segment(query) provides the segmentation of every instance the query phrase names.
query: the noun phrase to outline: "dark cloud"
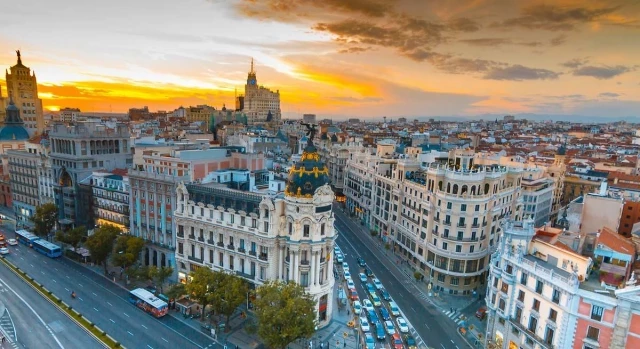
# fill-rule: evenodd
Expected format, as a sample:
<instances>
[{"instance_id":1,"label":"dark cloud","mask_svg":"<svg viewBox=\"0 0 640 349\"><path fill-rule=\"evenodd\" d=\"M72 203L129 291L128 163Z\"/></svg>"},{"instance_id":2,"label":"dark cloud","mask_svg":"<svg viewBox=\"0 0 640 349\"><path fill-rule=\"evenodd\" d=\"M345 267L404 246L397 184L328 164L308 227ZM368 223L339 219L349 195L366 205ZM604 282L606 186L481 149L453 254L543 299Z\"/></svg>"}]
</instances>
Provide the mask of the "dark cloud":
<instances>
[{"instance_id":1,"label":"dark cloud","mask_svg":"<svg viewBox=\"0 0 640 349\"><path fill-rule=\"evenodd\" d=\"M469 33L470 32L475 32L481 29L480 24L475 21L468 18L459 18L448 21L447 26L448 29L454 31L465 32Z\"/></svg>"},{"instance_id":2,"label":"dark cloud","mask_svg":"<svg viewBox=\"0 0 640 349\"><path fill-rule=\"evenodd\" d=\"M559 35L551 39L549 43L550 43L551 46L557 46L561 45L565 43L567 39L567 36L563 34L561 35Z\"/></svg>"},{"instance_id":3,"label":"dark cloud","mask_svg":"<svg viewBox=\"0 0 640 349\"><path fill-rule=\"evenodd\" d=\"M557 79L560 74L547 69L531 68L520 65L513 65L506 67L494 67L484 75L483 79L498 80L509 80L513 81L532 80L546 80Z\"/></svg>"},{"instance_id":4,"label":"dark cloud","mask_svg":"<svg viewBox=\"0 0 640 349\"><path fill-rule=\"evenodd\" d=\"M427 60L437 68L448 73L454 74L477 73L485 72L496 67L502 66L507 64L489 60L477 59L472 59L450 56L452 55L446 55L433 53Z\"/></svg>"},{"instance_id":5,"label":"dark cloud","mask_svg":"<svg viewBox=\"0 0 640 349\"><path fill-rule=\"evenodd\" d=\"M611 98L615 98L621 96L620 94L611 92L604 92L597 95L600 97Z\"/></svg>"},{"instance_id":6,"label":"dark cloud","mask_svg":"<svg viewBox=\"0 0 640 349\"><path fill-rule=\"evenodd\" d=\"M573 73L574 76L587 76L602 80L610 79L620 75L634 70L634 68L622 65L618 65L614 66L582 66L574 70Z\"/></svg>"},{"instance_id":7,"label":"dark cloud","mask_svg":"<svg viewBox=\"0 0 640 349\"><path fill-rule=\"evenodd\" d=\"M371 47L366 47L352 46L354 47L350 47L337 51L340 53L359 53L371 50Z\"/></svg>"},{"instance_id":8,"label":"dark cloud","mask_svg":"<svg viewBox=\"0 0 640 349\"><path fill-rule=\"evenodd\" d=\"M584 65L588 63L590 61L586 58L575 58L563 63L560 64L563 66L569 68L577 68Z\"/></svg>"},{"instance_id":9,"label":"dark cloud","mask_svg":"<svg viewBox=\"0 0 640 349\"><path fill-rule=\"evenodd\" d=\"M571 100L584 99L585 97L585 95L581 94L571 94L569 95L550 96L543 96L546 98L558 99L567 100Z\"/></svg>"},{"instance_id":10,"label":"dark cloud","mask_svg":"<svg viewBox=\"0 0 640 349\"><path fill-rule=\"evenodd\" d=\"M573 30L577 25L596 21L601 18L616 11L619 7L605 7L592 9L584 7L574 7L550 5L541 4L528 7L524 9L519 17L511 18L500 22L496 22L491 25L492 27L511 28L539 29L553 31L562 31Z\"/></svg>"},{"instance_id":11,"label":"dark cloud","mask_svg":"<svg viewBox=\"0 0 640 349\"><path fill-rule=\"evenodd\" d=\"M316 13L318 9L331 10L335 12L356 15L364 15L369 17L378 18L384 17L391 12L396 0L324 0L320 1L310 0L241 0L236 6L241 13L247 16L252 17L265 18L283 20L292 20L309 16Z\"/></svg>"},{"instance_id":12,"label":"dark cloud","mask_svg":"<svg viewBox=\"0 0 640 349\"><path fill-rule=\"evenodd\" d=\"M513 43L511 39L503 38L479 38L475 39L469 39L459 40L459 43L460 42L475 46L486 46L491 47L503 45L507 44L511 44Z\"/></svg>"}]
</instances>

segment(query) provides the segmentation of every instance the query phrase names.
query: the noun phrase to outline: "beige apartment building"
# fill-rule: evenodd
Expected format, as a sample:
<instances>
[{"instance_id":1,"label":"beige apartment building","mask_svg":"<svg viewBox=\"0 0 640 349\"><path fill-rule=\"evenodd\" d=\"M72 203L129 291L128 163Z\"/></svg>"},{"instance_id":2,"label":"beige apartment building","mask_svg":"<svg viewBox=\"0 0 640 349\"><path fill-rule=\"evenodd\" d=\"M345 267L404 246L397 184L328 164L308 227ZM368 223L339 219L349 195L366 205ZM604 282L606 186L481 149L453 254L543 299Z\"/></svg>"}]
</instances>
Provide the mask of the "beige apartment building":
<instances>
[{"instance_id":1,"label":"beige apartment building","mask_svg":"<svg viewBox=\"0 0 640 349\"><path fill-rule=\"evenodd\" d=\"M17 55L17 61L16 65L10 67L6 75L6 82L9 96L11 96L15 104L20 110L20 114L26 128L30 135L43 132L45 125L43 115L43 110L42 101L38 96L38 88L36 74L31 69L23 64L20 51L16 51Z\"/></svg>"}]
</instances>

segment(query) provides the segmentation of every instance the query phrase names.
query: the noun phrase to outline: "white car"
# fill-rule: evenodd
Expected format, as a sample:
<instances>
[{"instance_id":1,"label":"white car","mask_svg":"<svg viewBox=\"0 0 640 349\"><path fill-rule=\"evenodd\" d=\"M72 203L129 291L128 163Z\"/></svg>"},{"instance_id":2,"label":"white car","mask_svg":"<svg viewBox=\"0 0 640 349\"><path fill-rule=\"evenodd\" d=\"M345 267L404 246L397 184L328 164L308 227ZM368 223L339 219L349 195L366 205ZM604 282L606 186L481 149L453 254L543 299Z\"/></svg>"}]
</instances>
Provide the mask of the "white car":
<instances>
[{"instance_id":1,"label":"white car","mask_svg":"<svg viewBox=\"0 0 640 349\"><path fill-rule=\"evenodd\" d=\"M5 247L1 247L3 248L0 248L0 254L5 255L10 253L9 249Z\"/></svg>"},{"instance_id":2,"label":"white car","mask_svg":"<svg viewBox=\"0 0 640 349\"><path fill-rule=\"evenodd\" d=\"M375 278L374 280L373 278L373 282L377 290L379 290L383 289L383 286L379 279Z\"/></svg>"},{"instance_id":3,"label":"white car","mask_svg":"<svg viewBox=\"0 0 640 349\"><path fill-rule=\"evenodd\" d=\"M399 331L402 333L408 333L409 331L408 325L406 321L402 317L398 317L396 320L396 322L398 326Z\"/></svg>"},{"instance_id":4,"label":"white car","mask_svg":"<svg viewBox=\"0 0 640 349\"><path fill-rule=\"evenodd\" d=\"M375 307L373 305L370 300L366 299L365 298L362 302L364 308L368 311L375 311Z\"/></svg>"},{"instance_id":5,"label":"white car","mask_svg":"<svg viewBox=\"0 0 640 349\"><path fill-rule=\"evenodd\" d=\"M353 309L355 314L360 314L362 311L362 306L360 302L361 301L356 300L352 302Z\"/></svg>"},{"instance_id":6,"label":"white car","mask_svg":"<svg viewBox=\"0 0 640 349\"><path fill-rule=\"evenodd\" d=\"M345 262L343 262L342 265L344 271L349 271L349 265Z\"/></svg>"},{"instance_id":7,"label":"white car","mask_svg":"<svg viewBox=\"0 0 640 349\"><path fill-rule=\"evenodd\" d=\"M393 316L400 316L399 308L395 302L391 301L389 304L390 311Z\"/></svg>"},{"instance_id":8,"label":"white car","mask_svg":"<svg viewBox=\"0 0 640 349\"><path fill-rule=\"evenodd\" d=\"M348 279L347 282L347 288L350 289L355 289L355 285L352 279Z\"/></svg>"},{"instance_id":9,"label":"white car","mask_svg":"<svg viewBox=\"0 0 640 349\"><path fill-rule=\"evenodd\" d=\"M8 242L8 244L13 246L18 245L18 244L17 240L12 238L13 239L9 239Z\"/></svg>"},{"instance_id":10,"label":"white car","mask_svg":"<svg viewBox=\"0 0 640 349\"><path fill-rule=\"evenodd\" d=\"M366 274L362 273L359 273L359 277L362 283L366 283L367 282L367 278Z\"/></svg>"},{"instance_id":11,"label":"white car","mask_svg":"<svg viewBox=\"0 0 640 349\"><path fill-rule=\"evenodd\" d=\"M344 274L344 279L346 280L350 280L352 279L351 275L349 271L345 271Z\"/></svg>"},{"instance_id":12,"label":"white car","mask_svg":"<svg viewBox=\"0 0 640 349\"><path fill-rule=\"evenodd\" d=\"M385 321L384 325L386 330L387 334L391 336L396 333L395 328L392 321Z\"/></svg>"},{"instance_id":13,"label":"white car","mask_svg":"<svg viewBox=\"0 0 640 349\"><path fill-rule=\"evenodd\" d=\"M360 320L360 325L363 332L368 332L370 331L370 327L367 319L365 318L367 317L361 317Z\"/></svg>"},{"instance_id":14,"label":"white car","mask_svg":"<svg viewBox=\"0 0 640 349\"><path fill-rule=\"evenodd\" d=\"M343 255L341 253L337 253L336 255L336 259L339 263L343 263L344 259Z\"/></svg>"}]
</instances>

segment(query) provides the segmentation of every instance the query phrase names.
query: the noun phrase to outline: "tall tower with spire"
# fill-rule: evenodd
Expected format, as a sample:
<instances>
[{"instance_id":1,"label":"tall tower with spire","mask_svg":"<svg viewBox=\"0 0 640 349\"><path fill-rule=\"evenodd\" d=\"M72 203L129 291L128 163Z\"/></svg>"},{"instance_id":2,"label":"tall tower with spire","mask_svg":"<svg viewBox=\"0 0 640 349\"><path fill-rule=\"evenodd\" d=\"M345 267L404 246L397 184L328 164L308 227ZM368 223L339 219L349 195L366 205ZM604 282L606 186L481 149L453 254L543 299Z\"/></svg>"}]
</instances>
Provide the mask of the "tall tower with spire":
<instances>
[{"instance_id":1,"label":"tall tower with spire","mask_svg":"<svg viewBox=\"0 0 640 349\"><path fill-rule=\"evenodd\" d=\"M43 132L45 126L44 122L42 101L38 96L38 88L36 74L23 64L21 56L21 52L17 49L17 63L6 72L6 82L9 96L12 96L15 106L20 109L20 113L25 127L28 131L30 135Z\"/></svg>"},{"instance_id":2,"label":"tall tower with spire","mask_svg":"<svg viewBox=\"0 0 640 349\"><path fill-rule=\"evenodd\" d=\"M242 100L242 110L246 113L249 125L265 124L270 123L279 123L281 118L280 99L279 91L273 91L265 87L257 85L257 76L253 59L252 59L249 73L248 74L244 97ZM269 114L272 117L269 119ZM237 106L239 104L237 99Z\"/></svg>"}]
</instances>

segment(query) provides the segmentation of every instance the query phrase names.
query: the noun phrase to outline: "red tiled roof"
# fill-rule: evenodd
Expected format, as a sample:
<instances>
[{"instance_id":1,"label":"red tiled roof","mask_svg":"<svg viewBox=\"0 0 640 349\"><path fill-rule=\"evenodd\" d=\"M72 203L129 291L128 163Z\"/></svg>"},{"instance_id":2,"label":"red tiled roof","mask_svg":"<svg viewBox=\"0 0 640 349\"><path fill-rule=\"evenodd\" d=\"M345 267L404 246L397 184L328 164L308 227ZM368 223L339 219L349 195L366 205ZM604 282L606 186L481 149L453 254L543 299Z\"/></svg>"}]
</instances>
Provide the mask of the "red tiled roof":
<instances>
[{"instance_id":1,"label":"red tiled roof","mask_svg":"<svg viewBox=\"0 0 640 349\"><path fill-rule=\"evenodd\" d=\"M124 168L120 169L121 168L117 168L113 170L112 169L111 173L117 175L123 176L127 176L128 174L128 169Z\"/></svg>"},{"instance_id":2,"label":"red tiled roof","mask_svg":"<svg viewBox=\"0 0 640 349\"><path fill-rule=\"evenodd\" d=\"M636 252L635 245L629 240L623 237L616 232L607 227L603 227L600 231L599 235L597 239L597 244L602 244L615 251L621 253L633 256L635 256Z\"/></svg>"}]
</instances>

